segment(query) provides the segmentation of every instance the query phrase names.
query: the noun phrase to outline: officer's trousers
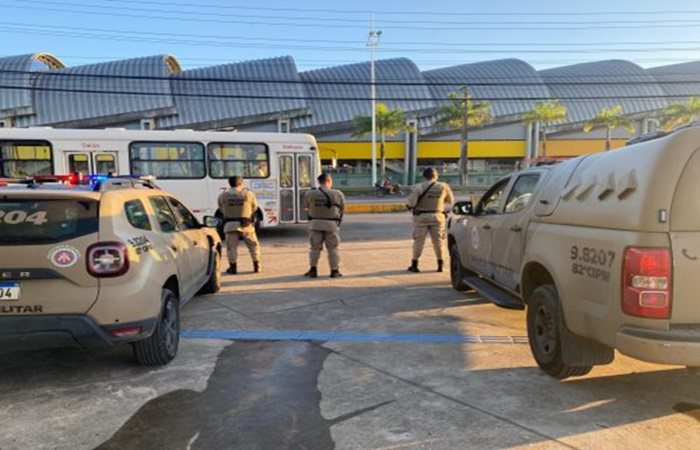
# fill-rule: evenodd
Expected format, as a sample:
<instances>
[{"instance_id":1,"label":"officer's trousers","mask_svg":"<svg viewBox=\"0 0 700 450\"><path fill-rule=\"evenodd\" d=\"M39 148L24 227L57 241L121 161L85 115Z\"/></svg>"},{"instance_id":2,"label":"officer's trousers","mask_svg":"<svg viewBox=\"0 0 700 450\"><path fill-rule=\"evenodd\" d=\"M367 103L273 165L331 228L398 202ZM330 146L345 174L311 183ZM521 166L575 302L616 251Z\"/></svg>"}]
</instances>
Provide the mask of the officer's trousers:
<instances>
[{"instance_id":1,"label":"officer's trousers","mask_svg":"<svg viewBox=\"0 0 700 450\"><path fill-rule=\"evenodd\" d=\"M260 247L255 230L253 226L241 228L237 231L233 230L226 232L226 245L229 264L236 264L238 256L238 247L241 240L244 241L250 253L253 262L260 262L261 254Z\"/></svg>"},{"instance_id":2,"label":"officer's trousers","mask_svg":"<svg viewBox=\"0 0 700 450\"><path fill-rule=\"evenodd\" d=\"M438 260L444 260L446 251L445 246L446 235L445 222L445 218L444 214L422 214L413 217L413 237L414 241L413 248L413 260L418 260L421 256L424 248L426 237L430 235L435 254Z\"/></svg>"},{"instance_id":3,"label":"officer's trousers","mask_svg":"<svg viewBox=\"0 0 700 450\"><path fill-rule=\"evenodd\" d=\"M331 270L339 270L340 260L339 246L340 240L339 231L328 231L310 230L309 238L310 240L310 267L317 267L324 244L329 255L328 256L329 265Z\"/></svg>"}]
</instances>

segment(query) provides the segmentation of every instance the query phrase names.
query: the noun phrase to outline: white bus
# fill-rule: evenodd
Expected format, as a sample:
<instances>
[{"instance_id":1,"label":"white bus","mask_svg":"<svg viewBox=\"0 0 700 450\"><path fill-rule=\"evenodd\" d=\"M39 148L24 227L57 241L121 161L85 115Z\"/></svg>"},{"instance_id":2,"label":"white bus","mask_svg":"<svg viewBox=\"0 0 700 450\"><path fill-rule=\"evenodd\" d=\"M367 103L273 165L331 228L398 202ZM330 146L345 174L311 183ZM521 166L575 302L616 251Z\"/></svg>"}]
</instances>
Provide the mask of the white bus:
<instances>
[{"instance_id":1,"label":"white bus","mask_svg":"<svg viewBox=\"0 0 700 450\"><path fill-rule=\"evenodd\" d=\"M157 185L182 199L199 217L216 214L218 195L228 186L227 178L234 175L244 176L247 187L256 194L260 208L256 216L260 227L271 227L287 223L307 222L308 216L301 206L303 197L312 186L320 168L314 136L304 134L231 132L176 130L172 131L156 130L95 129L91 130L39 128L0 128L0 178L14 178L35 175L64 175L69 174L155 176Z\"/></svg>"}]
</instances>

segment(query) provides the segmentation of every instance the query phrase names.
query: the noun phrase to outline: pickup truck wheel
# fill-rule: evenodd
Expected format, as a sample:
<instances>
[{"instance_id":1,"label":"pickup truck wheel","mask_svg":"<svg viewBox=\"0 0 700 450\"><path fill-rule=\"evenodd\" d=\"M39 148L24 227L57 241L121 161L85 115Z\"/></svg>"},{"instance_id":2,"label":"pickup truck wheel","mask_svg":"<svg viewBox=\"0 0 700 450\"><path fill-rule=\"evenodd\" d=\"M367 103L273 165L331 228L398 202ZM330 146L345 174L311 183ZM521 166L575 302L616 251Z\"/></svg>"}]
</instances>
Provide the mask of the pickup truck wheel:
<instances>
[{"instance_id":1,"label":"pickup truck wheel","mask_svg":"<svg viewBox=\"0 0 700 450\"><path fill-rule=\"evenodd\" d=\"M164 366L174 359L177 353L179 342L180 327L179 318L179 300L175 294L169 289L163 289L162 294L162 310L156 328L151 336L145 339L135 342L133 346L136 359L140 364L148 366Z\"/></svg>"},{"instance_id":2,"label":"pickup truck wheel","mask_svg":"<svg viewBox=\"0 0 700 450\"><path fill-rule=\"evenodd\" d=\"M463 282L464 278L469 275L469 272L462 267L456 242L450 246L449 252L450 254L450 276L452 287L456 290L462 292L471 289L468 285Z\"/></svg>"},{"instance_id":3,"label":"pickup truck wheel","mask_svg":"<svg viewBox=\"0 0 700 450\"><path fill-rule=\"evenodd\" d=\"M220 263L221 255L215 249L211 249L210 258L210 276L206 284L202 287L198 293L198 295L203 294L213 294L219 291L221 287L221 274Z\"/></svg>"},{"instance_id":4,"label":"pickup truck wheel","mask_svg":"<svg viewBox=\"0 0 700 450\"><path fill-rule=\"evenodd\" d=\"M562 352L562 343L560 331L563 327L562 318L558 295L553 285L543 285L535 289L528 303L527 314L527 325L529 342L534 358L541 369L552 377L562 380L574 376L581 376L590 372L593 366L573 366L563 363Z\"/></svg>"}]
</instances>

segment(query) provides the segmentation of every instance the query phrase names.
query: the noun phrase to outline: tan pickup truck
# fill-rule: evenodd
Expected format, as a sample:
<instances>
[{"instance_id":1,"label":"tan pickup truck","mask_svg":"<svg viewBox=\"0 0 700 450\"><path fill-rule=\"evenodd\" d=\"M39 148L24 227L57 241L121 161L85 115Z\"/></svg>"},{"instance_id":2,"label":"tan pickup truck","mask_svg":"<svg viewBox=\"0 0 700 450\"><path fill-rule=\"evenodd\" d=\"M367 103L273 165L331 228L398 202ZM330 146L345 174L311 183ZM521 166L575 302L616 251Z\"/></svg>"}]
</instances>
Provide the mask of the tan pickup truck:
<instances>
[{"instance_id":1,"label":"tan pickup truck","mask_svg":"<svg viewBox=\"0 0 700 450\"><path fill-rule=\"evenodd\" d=\"M504 178L491 187L474 207L469 201L456 204L447 235L451 254L451 281L456 290L475 289L498 305L513 308L527 308L527 327L531 350L539 366L550 375L560 379L587 374L593 366L612 362L615 349L634 358L651 362L694 367L700 366L700 126L691 126L662 137L612 151L577 158L552 166L536 167Z\"/></svg>"}]
</instances>

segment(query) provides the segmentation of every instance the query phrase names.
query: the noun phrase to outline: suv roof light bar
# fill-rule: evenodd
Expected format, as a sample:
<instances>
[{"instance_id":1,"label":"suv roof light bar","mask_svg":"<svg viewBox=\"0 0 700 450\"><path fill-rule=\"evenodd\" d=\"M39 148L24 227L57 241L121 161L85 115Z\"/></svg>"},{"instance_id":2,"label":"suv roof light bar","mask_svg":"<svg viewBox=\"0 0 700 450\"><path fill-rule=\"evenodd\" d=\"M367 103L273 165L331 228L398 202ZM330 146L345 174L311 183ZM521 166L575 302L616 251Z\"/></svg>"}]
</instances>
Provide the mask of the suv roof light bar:
<instances>
[{"instance_id":1,"label":"suv roof light bar","mask_svg":"<svg viewBox=\"0 0 700 450\"><path fill-rule=\"evenodd\" d=\"M102 191L110 189L128 188L143 187L151 189L158 189L158 187L154 182L156 178L153 176L135 176L93 175L87 176L77 173L65 175L36 175L18 178L0 178L0 187L11 185L25 185L29 188L37 188L43 184L52 183L57 183L70 186L87 186L91 187L93 191Z\"/></svg>"}]
</instances>

